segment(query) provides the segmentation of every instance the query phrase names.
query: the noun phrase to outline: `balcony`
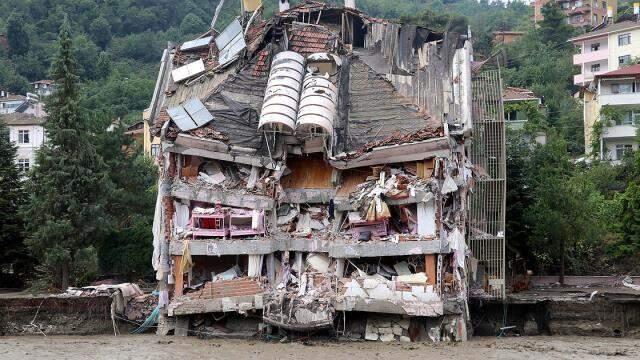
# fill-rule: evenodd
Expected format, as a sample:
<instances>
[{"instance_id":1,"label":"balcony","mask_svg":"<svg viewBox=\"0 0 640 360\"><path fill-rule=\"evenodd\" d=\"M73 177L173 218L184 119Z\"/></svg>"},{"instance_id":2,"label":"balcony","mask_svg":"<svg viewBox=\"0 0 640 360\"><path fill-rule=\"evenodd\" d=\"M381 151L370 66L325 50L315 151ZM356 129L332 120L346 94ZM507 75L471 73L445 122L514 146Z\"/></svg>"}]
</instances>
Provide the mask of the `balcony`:
<instances>
[{"instance_id":1,"label":"balcony","mask_svg":"<svg viewBox=\"0 0 640 360\"><path fill-rule=\"evenodd\" d=\"M588 72L580 74L574 75L574 84L577 85L585 85L594 79L595 76L601 74L608 72L608 70L604 69L606 70L595 72Z\"/></svg>"},{"instance_id":2,"label":"balcony","mask_svg":"<svg viewBox=\"0 0 640 360\"><path fill-rule=\"evenodd\" d=\"M606 127L603 132L602 137L603 139L622 138L629 138L634 139L636 135L637 127L633 125L615 125L610 127Z\"/></svg>"},{"instance_id":3,"label":"balcony","mask_svg":"<svg viewBox=\"0 0 640 360\"><path fill-rule=\"evenodd\" d=\"M608 49L605 49L577 54L573 55L573 65L580 65L584 63L594 62L597 61L608 60Z\"/></svg>"},{"instance_id":4,"label":"balcony","mask_svg":"<svg viewBox=\"0 0 640 360\"><path fill-rule=\"evenodd\" d=\"M624 93L620 94L600 94L598 101L601 106L608 105L631 105L640 104L640 93Z\"/></svg>"}]
</instances>

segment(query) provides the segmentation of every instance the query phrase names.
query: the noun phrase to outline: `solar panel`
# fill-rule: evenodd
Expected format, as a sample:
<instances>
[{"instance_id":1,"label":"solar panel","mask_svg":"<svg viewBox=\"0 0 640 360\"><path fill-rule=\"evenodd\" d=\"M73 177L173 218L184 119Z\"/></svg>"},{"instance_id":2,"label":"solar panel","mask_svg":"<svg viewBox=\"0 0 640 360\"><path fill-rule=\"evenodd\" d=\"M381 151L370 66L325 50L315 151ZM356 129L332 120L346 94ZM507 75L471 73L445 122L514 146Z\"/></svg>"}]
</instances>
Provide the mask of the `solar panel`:
<instances>
[{"instance_id":1,"label":"solar panel","mask_svg":"<svg viewBox=\"0 0 640 360\"><path fill-rule=\"evenodd\" d=\"M192 77L200 74L205 71L204 63L202 59L199 60L178 68L172 71L172 77L175 82L179 82Z\"/></svg>"},{"instance_id":2,"label":"solar panel","mask_svg":"<svg viewBox=\"0 0 640 360\"><path fill-rule=\"evenodd\" d=\"M213 120L213 117L200 100L196 98L191 98L181 105L167 109L168 114L171 118L182 131L188 131L202 126Z\"/></svg>"},{"instance_id":3,"label":"solar panel","mask_svg":"<svg viewBox=\"0 0 640 360\"><path fill-rule=\"evenodd\" d=\"M196 98L191 98L184 103L183 106L186 111L198 127L202 126L211 121L213 117L200 100Z\"/></svg>"},{"instance_id":4,"label":"solar panel","mask_svg":"<svg viewBox=\"0 0 640 360\"><path fill-rule=\"evenodd\" d=\"M178 106L167 109L168 114L175 123L181 130L186 131L194 129L198 127L197 125L182 106Z\"/></svg>"},{"instance_id":5,"label":"solar panel","mask_svg":"<svg viewBox=\"0 0 640 360\"><path fill-rule=\"evenodd\" d=\"M223 66L232 61L234 57L246 47L242 26L236 18L216 39L216 44L219 50L219 64Z\"/></svg>"},{"instance_id":6,"label":"solar panel","mask_svg":"<svg viewBox=\"0 0 640 360\"><path fill-rule=\"evenodd\" d=\"M208 36L208 37L193 40L185 42L180 46L180 50L184 51L201 48L204 47L208 47L211 42L213 38L212 36Z\"/></svg>"},{"instance_id":7,"label":"solar panel","mask_svg":"<svg viewBox=\"0 0 640 360\"><path fill-rule=\"evenodd\" d=\"M215 41L218 49L224 49L233 39L237 37L238 34L242 34L243 32L242 26L238 20L236 19L225 28L225 30L216 37Z\"/></svg>"}]
</instances>

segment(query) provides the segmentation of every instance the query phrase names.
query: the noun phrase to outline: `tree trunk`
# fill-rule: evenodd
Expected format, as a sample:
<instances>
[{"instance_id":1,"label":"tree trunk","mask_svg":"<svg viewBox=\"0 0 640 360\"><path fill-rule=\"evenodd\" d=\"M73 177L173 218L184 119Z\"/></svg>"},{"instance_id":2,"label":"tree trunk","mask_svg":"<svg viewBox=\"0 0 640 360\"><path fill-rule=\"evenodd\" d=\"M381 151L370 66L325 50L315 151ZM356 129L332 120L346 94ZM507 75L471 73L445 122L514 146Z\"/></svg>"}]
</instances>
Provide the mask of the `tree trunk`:
<instances>
[{"instance_id":1,"label":"tree trunk","mask_svg":"<svg viewBox=\"0 0 640 360\"><path fill-rule=\"evenodd\" d=\"M62 274L61 285L62 291L66 291L69 286L69 263L65 261L62 265Z\"/></svg>"},{"instance_id":2,"label":"tree trunk","mask_svg":"<svg viewBox=\"0 0 640 360\"><path fill-rule=\"evenodd\" d=\"M559 281L561 285L564 285L565 269L565 241L566 240L562 239L560 245L560 256L561 254L560 263L560 272Z\"/></svg>"}]
</instances>

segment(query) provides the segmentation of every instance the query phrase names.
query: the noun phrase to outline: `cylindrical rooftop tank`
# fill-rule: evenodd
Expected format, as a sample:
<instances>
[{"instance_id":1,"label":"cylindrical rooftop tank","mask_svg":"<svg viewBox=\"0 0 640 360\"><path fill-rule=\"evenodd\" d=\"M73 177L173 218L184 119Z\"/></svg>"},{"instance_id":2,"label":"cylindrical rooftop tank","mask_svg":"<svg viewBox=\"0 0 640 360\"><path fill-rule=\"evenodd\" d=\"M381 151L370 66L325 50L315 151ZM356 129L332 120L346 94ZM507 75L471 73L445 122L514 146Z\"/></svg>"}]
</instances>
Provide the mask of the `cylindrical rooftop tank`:
<instances>
[{"instance_id":1,"label":"cylindrical rooftop tank","mask_svg":"<svg viewBox=\"0 0 640 360\"><path fill-rule=\"evenodd\" d=\"M331 136L334 134L334 121L337 110L337 89L328 77L321 75L306 74L304 81L303 88L299 106L296 128L296 134L303 136L317 134L325 134Z\"/></svg>"},{"instance_id":2,"label":"cylindrical rooftop tank","mask_svg":"<svg viewBox=\"0 0 640 360\"><path fill-rule=\"evenodd\" d=\"M285 51L274 56L264 98L259 124L259 130L274 131L292 133L295 126L295 122L297 113L301 87L305 71L305 58L296 52L289 51Z\"/></svg>"}]
</instances>

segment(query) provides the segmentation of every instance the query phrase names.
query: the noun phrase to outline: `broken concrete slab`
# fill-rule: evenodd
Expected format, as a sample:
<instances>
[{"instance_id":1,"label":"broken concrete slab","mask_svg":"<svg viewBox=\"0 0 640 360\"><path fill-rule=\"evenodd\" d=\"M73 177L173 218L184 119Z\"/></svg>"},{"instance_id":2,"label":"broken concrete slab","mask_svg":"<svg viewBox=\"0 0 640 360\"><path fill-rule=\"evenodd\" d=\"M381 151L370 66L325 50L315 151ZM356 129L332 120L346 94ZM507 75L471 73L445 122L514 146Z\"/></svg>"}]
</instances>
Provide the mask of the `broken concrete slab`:
<instances>
[{"instance_id":1,"label":"broken concrete slab","mask_svg":"<svg viewBox=\"0 0 640 360\"><path fill-rule=\"evenodd\" d=\"M171 194L174 198L199 201L212 204L219 204L227 206L250 209L267 210L272 210L276 202L272 198L265 196L249 194L236 194L232 191L220 191L191 185L180 182L176 184L172 189Z\"/></svg>"}]
</instances>

